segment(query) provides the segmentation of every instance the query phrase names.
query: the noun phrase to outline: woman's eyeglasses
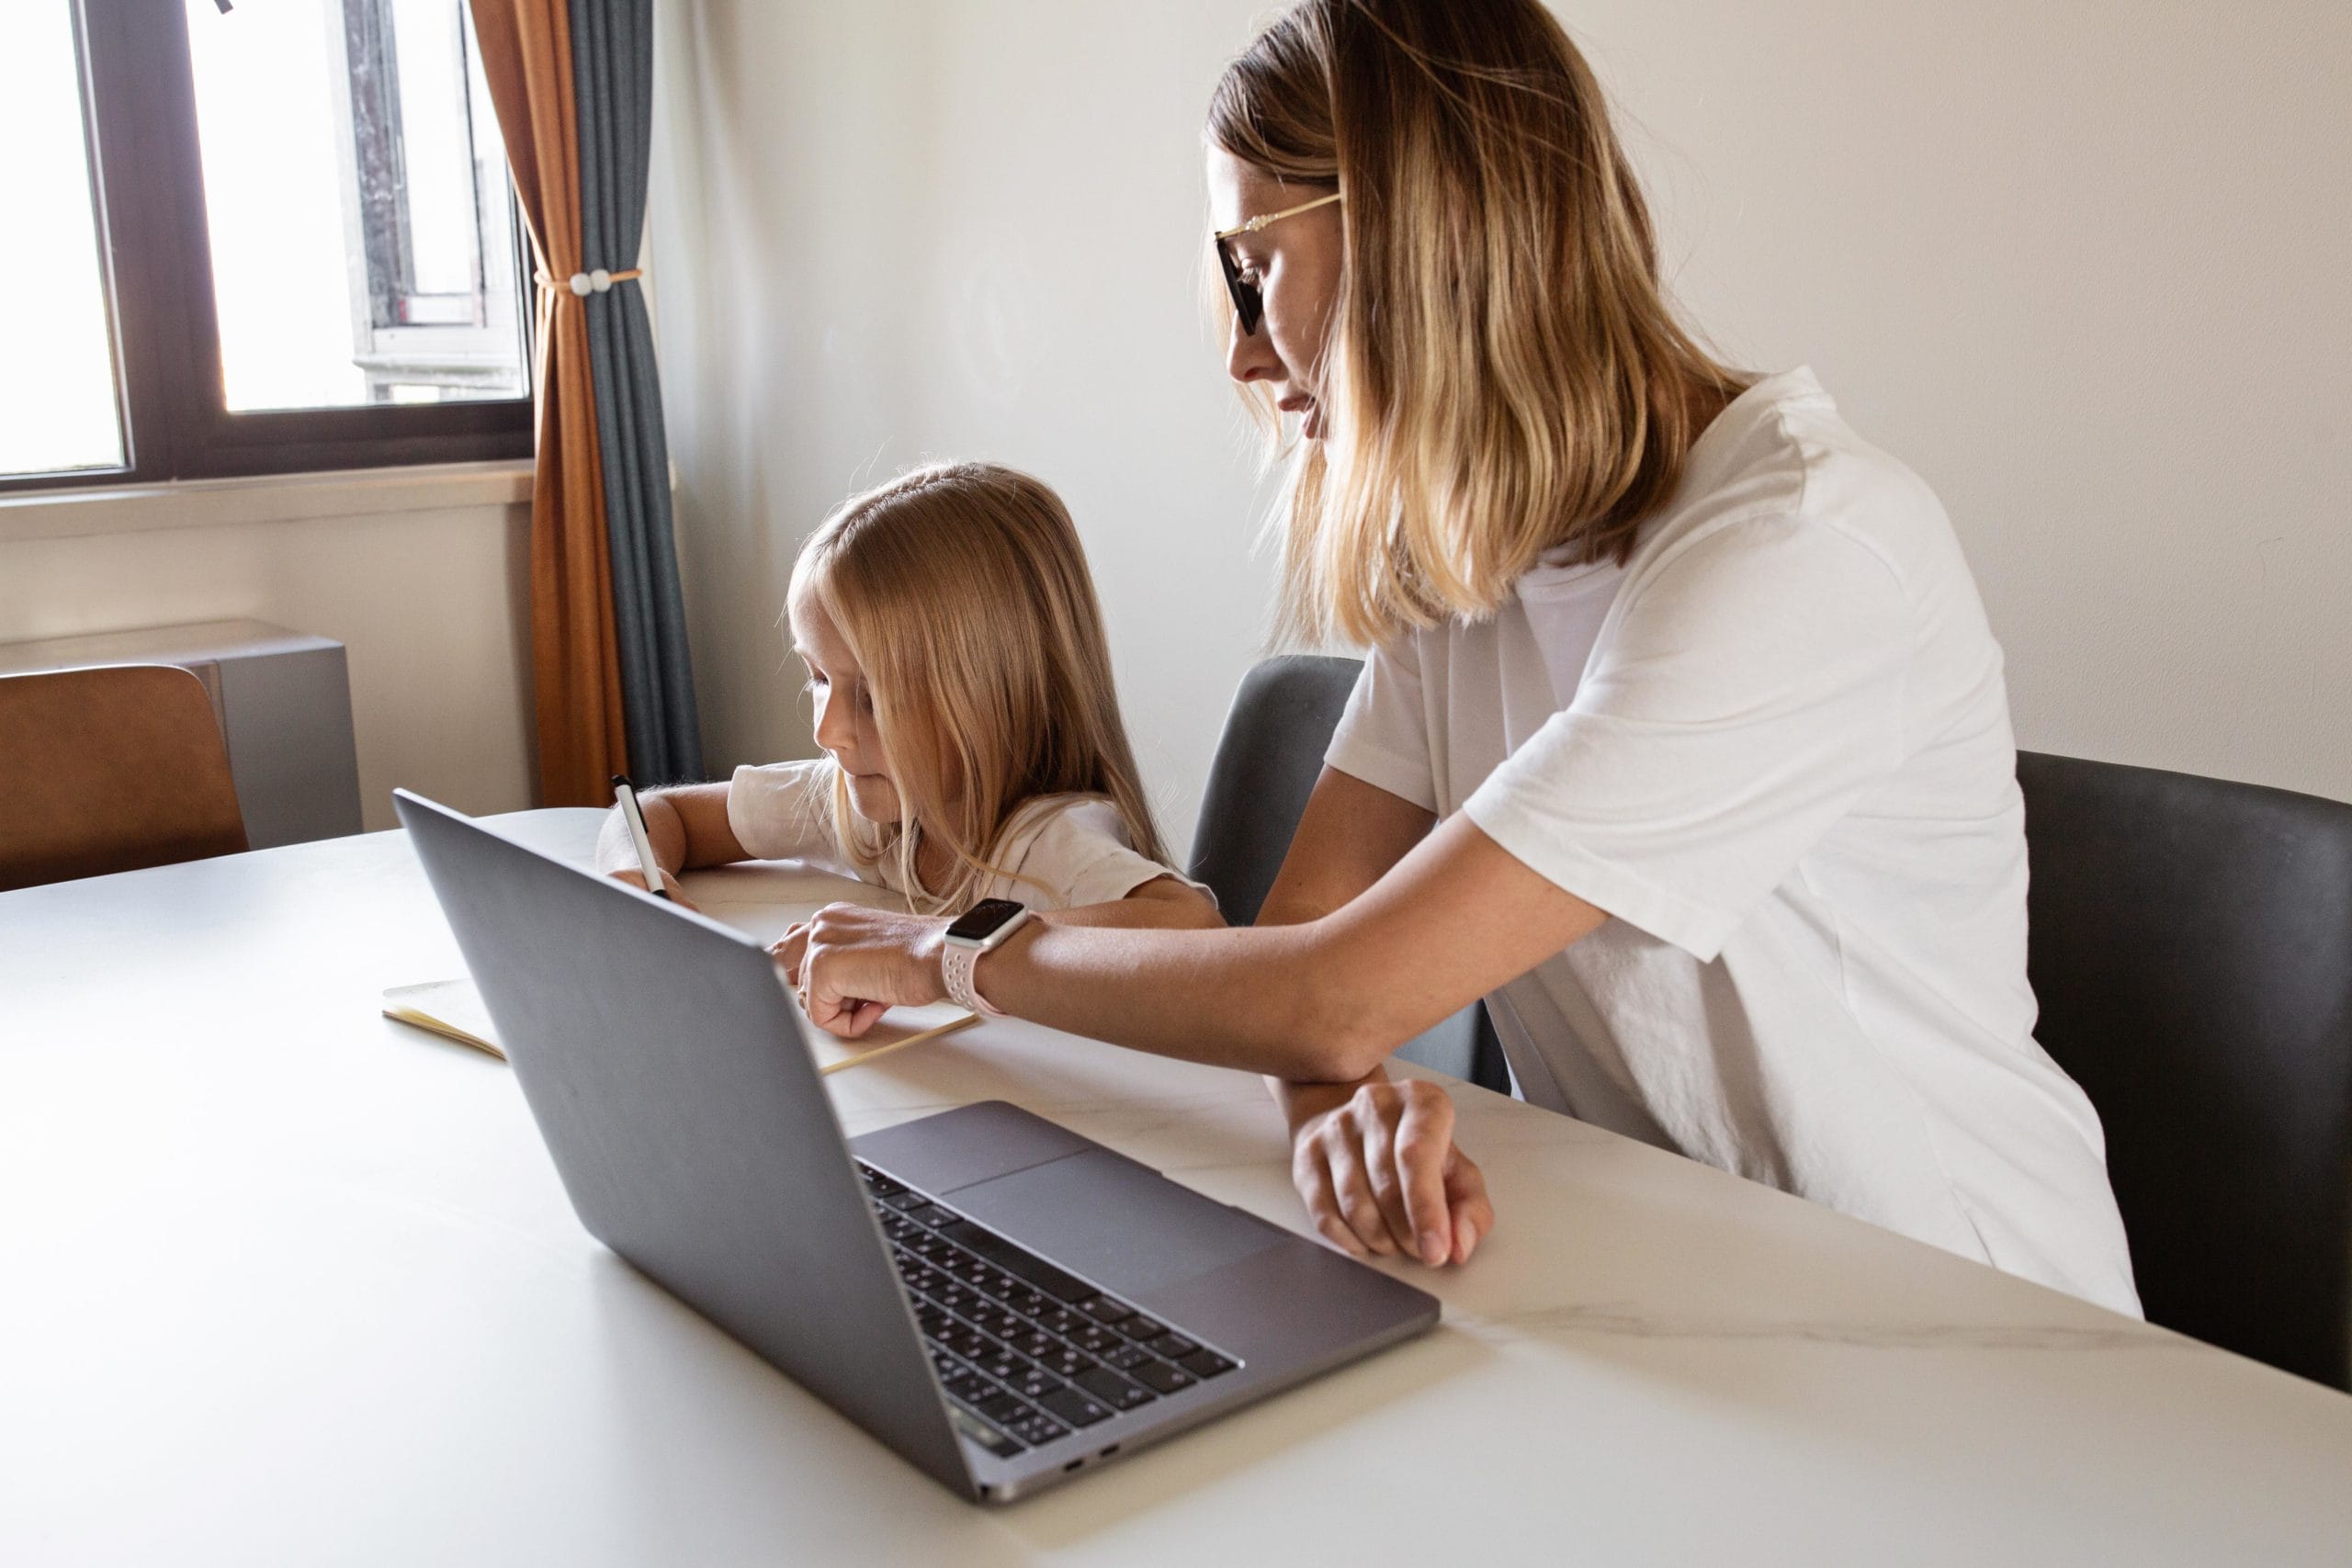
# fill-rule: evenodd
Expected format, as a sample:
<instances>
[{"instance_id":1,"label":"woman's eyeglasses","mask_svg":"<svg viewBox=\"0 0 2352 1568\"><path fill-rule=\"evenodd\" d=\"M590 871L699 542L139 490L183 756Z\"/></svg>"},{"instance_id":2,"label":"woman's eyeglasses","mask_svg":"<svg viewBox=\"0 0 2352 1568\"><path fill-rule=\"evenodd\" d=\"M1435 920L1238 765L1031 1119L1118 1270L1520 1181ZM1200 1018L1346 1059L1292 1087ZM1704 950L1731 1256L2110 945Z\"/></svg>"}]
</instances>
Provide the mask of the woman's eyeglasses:
<instances>
[{"instance_id":1,"label":"woman's eyeglasses","mask_svg":"<svg viewBox=\"0 0 2352 1568\"><path fill-rule=\"evenodd\" d=\"M1221 268L1243 335L1253 335L1263 314L1263 297L1259 283L1244 276L1229 241L1239 235L1257 232L1275 221L1342 200L1341 193L1335 193L1273 213L1261 215L1214 235Z\"/></svg>"}]
</instances>

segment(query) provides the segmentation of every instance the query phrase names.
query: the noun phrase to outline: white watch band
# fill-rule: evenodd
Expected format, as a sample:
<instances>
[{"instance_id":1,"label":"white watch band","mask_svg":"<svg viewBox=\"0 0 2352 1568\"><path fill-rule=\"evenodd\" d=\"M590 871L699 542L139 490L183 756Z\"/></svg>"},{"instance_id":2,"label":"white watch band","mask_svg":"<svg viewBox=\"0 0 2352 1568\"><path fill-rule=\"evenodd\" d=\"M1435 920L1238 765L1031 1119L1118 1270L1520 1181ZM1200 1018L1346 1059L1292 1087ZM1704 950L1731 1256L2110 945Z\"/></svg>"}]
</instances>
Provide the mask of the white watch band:
<instances>
[{"instance_id":1,"label":"white watch band","mask_svg":"<svg viewBox=\"0 0 2352 1568\"><path fill-rule=\"evenodd\" d=\"M944 944L942 960L943 981L949 998L967 1010L989 1017L1003 1017L1002 1011L988 1002L977 990L974 976L978 958L991 949L958 942L949 942Z\"/></svg>"}]
</instances>

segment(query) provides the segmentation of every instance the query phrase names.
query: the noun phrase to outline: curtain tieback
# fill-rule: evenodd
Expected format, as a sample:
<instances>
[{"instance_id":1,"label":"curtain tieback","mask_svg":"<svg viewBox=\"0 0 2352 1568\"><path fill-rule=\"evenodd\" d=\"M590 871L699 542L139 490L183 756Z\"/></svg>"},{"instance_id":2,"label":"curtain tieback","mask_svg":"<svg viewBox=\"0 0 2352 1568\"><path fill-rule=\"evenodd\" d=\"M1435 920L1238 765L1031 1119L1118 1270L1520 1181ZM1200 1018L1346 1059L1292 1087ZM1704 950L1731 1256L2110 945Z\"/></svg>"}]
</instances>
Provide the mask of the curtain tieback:
<instances>
[{"instance_id":1,"label":"curtain tieback","mask_svg":"<svg viewBox=\"0 0 2352 1568\"><path fill-rule=\"evenodd\" d=\"M536 273L536 280L539 287L552 290L567 287L571 295L584 298L590 294L608 291L615 283L643 277L647 269L639 267L612 272L602 268L572 274L567 282L544 272Z\"/></svg>"}]
</instances>

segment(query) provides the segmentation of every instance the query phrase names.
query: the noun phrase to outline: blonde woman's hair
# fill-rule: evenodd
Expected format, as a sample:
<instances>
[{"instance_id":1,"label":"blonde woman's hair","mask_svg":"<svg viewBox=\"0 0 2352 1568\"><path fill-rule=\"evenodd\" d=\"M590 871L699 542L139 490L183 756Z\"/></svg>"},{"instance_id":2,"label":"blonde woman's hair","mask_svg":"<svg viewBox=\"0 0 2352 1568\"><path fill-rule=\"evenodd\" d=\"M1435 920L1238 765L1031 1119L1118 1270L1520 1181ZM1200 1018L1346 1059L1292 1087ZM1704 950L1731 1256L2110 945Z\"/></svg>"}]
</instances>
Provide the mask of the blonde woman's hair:
<instances>
[{"instance_id":1,"label":"blonde woman's hair","mask_svg":"<svg viewBox=\"0 0 2352 1568\"><path fill-rule=\"evenodd\" d=\"M865 870L893 863L913 908L958 910L975 899L989 876L1013 874L996 863L1009 838L1030 818L1023 806L1043 796L1081 791L1109 797L1138 852L1165 863L1120 715L1099 604L1075 526L1057 494L1031 476L991 464L953 463L919 468L843 503L806 543L794 568L792 603L812 598L833 622L862 669L902 808L899 824L866 824L852 811L845 777L833 779L833 828L844 855ZM916 874L918 851L929 840L945 846L953 861L944 886L925 887Z\"/></svg>"},{"instance_id":2,"label":"blonde woman's hair","mask_svg":"<svg viewBox=\"0 0 2352 1568\"><path fill-rule=\"evenodd\" d=\"M1679 326L1662 290L1651 220L1591 72L1557 21L1535 0L1306 0L1279 17L1222 75L1207 115L1210 143L1284 183L1340 191L1345 254L1319 385L1328 434L1299 455L1279 513L1283 560L1278 636L1310 642L1376 643L1447 618L1490 615L1540 556L1558 549L1577 562L1626 558L1642 522L1668 499L1703 421L1746 384ZM1279 433L1267 389L1257 387L1252 404Z\"/></svg>"}]
</instances>

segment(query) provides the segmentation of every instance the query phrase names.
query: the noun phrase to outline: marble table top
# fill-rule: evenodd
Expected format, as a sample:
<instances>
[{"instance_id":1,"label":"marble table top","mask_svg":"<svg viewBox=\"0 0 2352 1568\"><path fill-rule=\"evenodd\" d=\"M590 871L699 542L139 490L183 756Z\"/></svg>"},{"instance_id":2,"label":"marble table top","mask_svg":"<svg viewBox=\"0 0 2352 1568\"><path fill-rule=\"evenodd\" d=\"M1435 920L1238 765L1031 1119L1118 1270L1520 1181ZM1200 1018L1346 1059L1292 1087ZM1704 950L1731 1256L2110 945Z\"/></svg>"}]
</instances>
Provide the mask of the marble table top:
<instances>
[{"instance_id":1,"label":"marble table top","mask_svg":"<svg viewBox=\"0 0 2352 1568\"><path fill-rule=\"evenodd\" d=\"M1487 1169L1499 1224L1464 1270L1387 1264L1442 1297L1444 1323L1421 1339L1012 1508L983 1511L952 1497L629 1269L579 1229L504 1066L377 1016L384 987L458 974L457 953L402 836L392 832L0 895L0 1562L1119 1562L2344 1563L2352 1561L2352 1398L1561 1117L1458 1084L1462 1142ZM1256 1078L1139 1055L1007 1019L828 1077L851 1134L983 1098L1010 1099L1224 1200L1303 1231L1278 1120ZM765 937L843 887L791 868L742 866L688 880L705 912ZM584 860L597 814L541 811L496 819L513 836Z\"/></svg>"}]
</instances>

